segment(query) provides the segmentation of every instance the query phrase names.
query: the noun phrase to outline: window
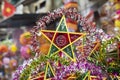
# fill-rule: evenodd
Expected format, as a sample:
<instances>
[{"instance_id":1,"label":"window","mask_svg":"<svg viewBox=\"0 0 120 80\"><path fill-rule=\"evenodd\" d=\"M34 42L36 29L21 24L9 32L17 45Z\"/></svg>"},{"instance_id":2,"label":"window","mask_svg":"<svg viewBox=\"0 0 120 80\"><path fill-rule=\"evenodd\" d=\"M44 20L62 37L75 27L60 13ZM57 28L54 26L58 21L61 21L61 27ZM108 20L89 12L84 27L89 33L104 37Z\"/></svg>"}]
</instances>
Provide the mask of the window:
<instances>
[{"instance_id":1,"label":"window","mask_svg":"<svg viewBox=\"0 0 120 80\"><path fill-rule=\"evenodd\" d=\"M41 8L45 7L46 1L47 0L43 1L44 2L40 3L39 7Z\"/></svg>"}]
</instances>

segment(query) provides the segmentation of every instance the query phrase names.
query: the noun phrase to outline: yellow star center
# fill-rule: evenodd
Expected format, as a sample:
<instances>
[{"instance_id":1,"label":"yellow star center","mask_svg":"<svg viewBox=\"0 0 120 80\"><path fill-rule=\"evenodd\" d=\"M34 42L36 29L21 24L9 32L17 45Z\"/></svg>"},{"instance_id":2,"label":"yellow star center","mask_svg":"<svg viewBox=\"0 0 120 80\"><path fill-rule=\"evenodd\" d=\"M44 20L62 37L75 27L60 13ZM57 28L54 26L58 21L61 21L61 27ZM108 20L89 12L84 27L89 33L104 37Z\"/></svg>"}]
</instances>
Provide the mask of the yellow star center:
<instances>
[{"instance_id":1,"label":"yellow star center","mask_svg":"<svg viewBox=\"0 0 120 80\"><path fill-rule=\"evenodd\" d=\"M7 11L8 13L12 11L11 10L8 6L6 9L6 13Z\"/></svg>"}]
</instances>

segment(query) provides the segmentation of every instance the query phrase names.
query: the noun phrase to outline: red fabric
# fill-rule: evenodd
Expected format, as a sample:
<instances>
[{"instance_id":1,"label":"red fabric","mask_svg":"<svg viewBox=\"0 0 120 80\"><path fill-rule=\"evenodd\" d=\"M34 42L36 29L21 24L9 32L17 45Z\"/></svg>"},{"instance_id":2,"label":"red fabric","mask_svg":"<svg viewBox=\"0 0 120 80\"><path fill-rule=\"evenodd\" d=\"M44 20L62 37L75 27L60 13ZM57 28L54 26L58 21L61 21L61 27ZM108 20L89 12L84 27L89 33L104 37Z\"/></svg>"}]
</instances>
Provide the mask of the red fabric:
<instances>
[{"instance_id":1,"label":"red fabric","mask_svg":"<svg viewBox=\"0 0 120 80\"><path fill-rule=\"evenodd\" d=\"M52 41L54 34L54 32L49 32L41 31Z\"/></svg>"},{"instance_id":2,"label":"red fabric","mask_svg":"<svg viewBox=\"0 0 120 80\"><path fill-rule=\"evenodd\" d=\"M60 48L62 48L68 45L69 44L69 40L68 35L67 33L56 33L53 43L54 42L56 45L57 46Z\"/></svg>"},{"instance_id":3,"label":"red fabric","mask_svg":"<svg viewBox=\"0 0 120 80\"><path fill-rule=\"evenodd\" d=\"M70 41L72 42L76 40L77 39L83 35L79 34L69 34L70 36Z\"/></svg>"},{"instance_id":4,"label":"red fabric","mask_svg":"<svg viewBox=\"0 0 120 80\"><path fill-rule=\"evenodd\" d=\"M2 11L2 15L5 17L9 17L13 15L16 9L14 6L14 5L11 4L5 0L4 1L4 5Z\"/></svg>"}]
</instances>

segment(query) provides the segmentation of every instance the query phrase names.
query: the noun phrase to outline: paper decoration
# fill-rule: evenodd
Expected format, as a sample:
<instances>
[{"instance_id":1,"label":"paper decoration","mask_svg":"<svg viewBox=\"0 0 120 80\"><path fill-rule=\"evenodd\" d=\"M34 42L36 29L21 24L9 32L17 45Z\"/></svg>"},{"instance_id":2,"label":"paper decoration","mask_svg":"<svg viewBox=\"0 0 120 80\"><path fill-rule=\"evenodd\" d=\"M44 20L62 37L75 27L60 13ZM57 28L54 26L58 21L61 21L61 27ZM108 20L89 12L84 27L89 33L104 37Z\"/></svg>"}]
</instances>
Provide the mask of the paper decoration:
<instances>
[{"instance_id":1,"label":"paper decoration","mask_svg":"<svg viewBox=\"0 0 120 80\"><path fill-rule=\"evenodd\" d=\"M46 80L55 76L55 74L52 67L51 66L49 62L47 62L47 64L45 74L44 80Z\"/></svg>"},{"instance_id":2,"label":"paper decoration","mask_svg":"<svg viewBox=\"0 0 120 80\"><path fill-rule=\"evenodd\" d=\"M31 51L29 46L22 46L20 50L20 51L22 58L26 59L30 58L30 51Z\"/></svg>"},{"instance_id":3,"label":"paper decoration","mask_svg":"<svg viewBox=\"0 0 120 80\"><path fill-rule=\"evenodd\" d=\"M5 17L9 17L13 15L16 9L15 9L14 5L11 4L5 0L4 1L4 3L2 11L2 15Z\"/></svg>"},{"instance_id":4,"label":"paper decoration","mask_svg":"<svg viewBox=\"0 0 120 80\"><path fill-rule=\"evenodd\" d=\"M72 48L72 44L78 40L86 34L84 33L80 33L72 32L68 32L68 29L67 28L65 16L63 16L56 30L57 31L47 30L41 30L41 32L46 38L47 39L49 40L51 44L48 55L52 56L60 52L61 51L62 52L72 60L75 61L75 56Z\"/></svg>"},{"instance_id":5,"label":"paper decoration","mask_svg":"<svg viewBox=\"0 0 120 80\"><path fill-rule=\"evenodd\" d=\"M115 27L116 27L120 28L120 20L115 20Z\"/></svg>"},{"instance_id":6,"label":"paper decoration","mask_svg":"<svg viewBox=\"0 0 120 80\"><path fill-rule=\"evenodd\" d=\"M8 52L8 46L4 45L0 45L0 54L7 52Z\"/></svg>"},{"instance_id":7,"label":"paper decoration","mask_svg":"<svg viewBox=\"0 0 120 80\"><path fill-rule=\"evenodd\" d=\"M22 34L21 34L19 39L21 44L24 45L30 44L31 40L31 33L30 32L26 32Z\"/></svg>"},{"instance_id":8,"label":"paper decoration","mask_svg":"<svg viewBox=\"0 0 120 80\"><path fill-rule=\"evenodd\" d=\"M17 51L17 47L14 43L13 45L11 45L10 49L12 53L15 53Z\"/></svg>"}]
</instances>

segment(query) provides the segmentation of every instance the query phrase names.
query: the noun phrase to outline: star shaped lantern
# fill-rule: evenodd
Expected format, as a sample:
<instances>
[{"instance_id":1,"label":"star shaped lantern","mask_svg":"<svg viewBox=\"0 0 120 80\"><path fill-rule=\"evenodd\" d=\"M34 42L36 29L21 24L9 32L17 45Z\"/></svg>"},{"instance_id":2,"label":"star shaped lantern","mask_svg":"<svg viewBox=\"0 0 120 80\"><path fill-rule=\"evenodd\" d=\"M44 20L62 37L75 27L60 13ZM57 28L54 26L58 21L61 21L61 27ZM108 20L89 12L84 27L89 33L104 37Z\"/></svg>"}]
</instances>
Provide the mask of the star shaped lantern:
<instances>
[{"instance_id":1,"label":"star shaped lantern","mask_svg":"<svg viewBox=\"0 0 120 80\"><path fill-rule=\"evenodd\" d=\"M65 16L63 16L56 30L57 31L49 30L41 30L42 35L47 39L49 40L51 44L49 50L48 54L49 56L53 56L58 53L61 52L63 53L73 61L76 61L75 56L75 55L72 48L73 48L72 45L72 44L81 38L86 34L84 33L79 33L73 32L69 32L67 27L66 22Z\"/></svg>"}]
</instances>

